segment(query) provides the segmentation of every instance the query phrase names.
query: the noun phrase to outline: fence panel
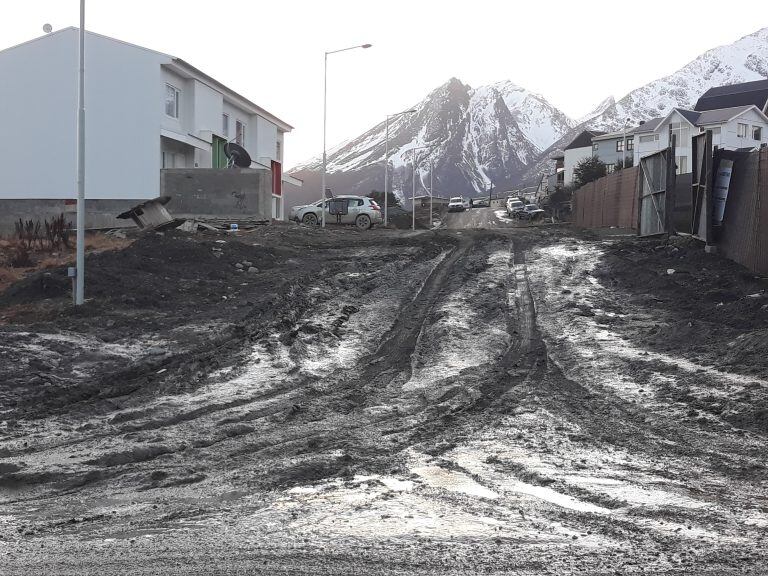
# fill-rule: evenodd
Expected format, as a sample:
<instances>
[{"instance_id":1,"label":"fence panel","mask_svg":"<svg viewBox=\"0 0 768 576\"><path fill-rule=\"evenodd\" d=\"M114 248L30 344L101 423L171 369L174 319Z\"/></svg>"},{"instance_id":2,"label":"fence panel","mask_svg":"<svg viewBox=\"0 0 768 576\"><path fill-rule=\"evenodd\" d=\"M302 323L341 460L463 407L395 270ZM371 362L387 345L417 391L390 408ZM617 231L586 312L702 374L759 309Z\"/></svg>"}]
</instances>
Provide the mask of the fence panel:
<instances>
[{"instance_id":1,"label":"fence panel","mask_svg":"<svg viewBox=\"0 0 768 576\"><path fill-rule=\"evenodd\" d=\"M768 199L768 149L744 154L733 154L729 157L734 162L722 226L715 228L715 236L718 248L724 256L760 273L768 273L768 255L766 251L768 231L768 216L766 212Z\"/></svg>"},{"instance_id":2,"label":"fence panel","mask_svg":"<svg viewBox=\"0 0 768 576\"><path fill-rule=\"evenodd\" d=\"M635 229L637 225L636 186L638 171L638 167L631 167L608 175L584 186L574 192L572 202L575 225L586 228L615 227Z\"/></svg>"}]
</instances>

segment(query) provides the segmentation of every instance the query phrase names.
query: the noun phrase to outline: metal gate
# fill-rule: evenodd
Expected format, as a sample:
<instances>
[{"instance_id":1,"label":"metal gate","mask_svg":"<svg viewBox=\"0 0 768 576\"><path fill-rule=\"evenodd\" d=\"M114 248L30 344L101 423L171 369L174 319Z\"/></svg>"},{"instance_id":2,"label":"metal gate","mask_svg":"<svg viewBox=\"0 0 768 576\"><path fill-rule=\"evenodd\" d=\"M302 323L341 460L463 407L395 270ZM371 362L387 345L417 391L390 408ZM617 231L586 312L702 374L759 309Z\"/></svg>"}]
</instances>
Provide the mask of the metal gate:
<instances>
[{"instance_id":1,"label":"metal gate","mask_svg":"<svg viewBox=\"0 0 768 576\"><path fill-rule=\"evenodd\" d=\"M640 159L639 197L638 230L639 236L649 236L661 234L671 231L670 221L672 204L671 199L674 190L675 180L674 148L668 148Z\"/></svg>"},{"instance_id":2,"label":"metal gate","mask_svg":"<svg viewBox=\"0 0 768 576\"><path fill-rule=\"evenodd\" d=\"M691 234L709 244L713 242L712 230L712 131L706 131L692 138L693 167L692 184L692 207Z\"/></svg>"}]
</instances>

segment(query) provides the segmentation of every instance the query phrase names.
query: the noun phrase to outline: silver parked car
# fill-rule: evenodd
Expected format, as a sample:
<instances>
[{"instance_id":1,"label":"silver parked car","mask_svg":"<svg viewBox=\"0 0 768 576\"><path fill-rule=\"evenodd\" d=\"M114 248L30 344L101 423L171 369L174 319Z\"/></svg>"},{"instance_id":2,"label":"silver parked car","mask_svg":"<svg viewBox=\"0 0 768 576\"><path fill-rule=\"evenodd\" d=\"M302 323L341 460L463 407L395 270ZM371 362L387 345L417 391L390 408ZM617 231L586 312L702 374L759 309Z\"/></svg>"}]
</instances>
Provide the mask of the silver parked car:
<instances>
[{"instance_id":1,"label":"silver parked car","mask_svg":"<svg viewBox=\"0 0 768 576\"><path fill-rule=\"evenodd\" d=\"M325 216L326 224L343 224L354 225L361 229L366 230L377 224L382 223L383 219L380 206L370 197L343 195L325 200ZM293 207L290 211L289 219L307 225L317 225L322 219L321 200L311 204Z\"/></svg>"}]
</instances>

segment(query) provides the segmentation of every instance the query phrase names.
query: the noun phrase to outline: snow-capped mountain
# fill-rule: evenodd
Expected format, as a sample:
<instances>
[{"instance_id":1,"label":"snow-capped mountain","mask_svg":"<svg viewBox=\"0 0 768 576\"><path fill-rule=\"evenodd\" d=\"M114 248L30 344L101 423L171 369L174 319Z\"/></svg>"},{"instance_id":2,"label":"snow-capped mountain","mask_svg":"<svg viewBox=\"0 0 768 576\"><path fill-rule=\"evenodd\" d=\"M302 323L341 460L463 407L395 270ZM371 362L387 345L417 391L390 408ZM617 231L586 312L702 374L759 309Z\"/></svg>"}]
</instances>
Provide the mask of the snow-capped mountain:
<instances>
[{"instance_id":1,"label":"snow-capped mountain","mask_svg":"<svg viewBox=\"0 0 768 576\"><path fill-rule=\"evenodd\" d=\"M586 123L604 114L608 109L612 108L616 104L615 100L613 96L610 96L604 100L594 109L586 115L578 119L578 124Z\"/></svg>"},{"instance_id":2,"label":"snow-capped mountain","mask_svg":"<svg viewBox=\"0 0 768 576\"><path fill-rule=\"evenodd\" d=\"M408 197L411 190L411 164L415 148L419 162L418 177L428 187L430 165L434 167L434 191L443 195L485 193L489 185L511 187L527 167L538 160L542 151L573 127L574 122L540 96L510 82L504 82L473 89L454 78L433 91L414 108L417 112L391 119L389 129L389 156L393 171L392 189ZM383 121L360 136L332 149L328 157L328 182L332 189L352 193L368 193L374 188L382 190L386 127ZM290 171L297 177L312 181L321 167L321 158L314 159ZM350 176L354 172L358 182L350 188ZM418 193L424 193L424 186L417 181Z\"/></svg>"},{"instance_id":3,"label":"snow-capped mountain","mask_svg":"<svg viewBox=\"0 0 768 576\"><path fill-rule=\"evenodd\" d=\"M632 91L611 106L607 106L603 112L587 120L589 127L601 130L615 130L620 128L625 118L630 118L635 126L639 121L666 114L674 107L683 107L692 108L701 94L712 87L768 78L768 28L764 28L729 45L717 47L706 52L674 73Z\"/></svg>"},{"instance_id":4,"label":"snow-capped mountain","mask_svg":"<svg viewBox=\"0 0 768 576\"><path fill-rule=\"evenodd\" d=\"M718 47L707 51L674 73L654 81L632 91L617 102L610 98L605 100L591 113L580 119L577 125L552 145L542 155L539 161L528 168L522 178L526 182L537 181L540 175L551 170L550 156L552 152L565 146L584 129L611 131L620 130L626 118L630 119L629 126L637 126L640 121L667 114L674 107L693 108L701 95L712 87L764 79L768 77L768 28L764 28L727 45Z\"/></svg>"},{"instance_id":5,"label":"snow-capped mountain","mask_svg":"<svg viewBox=\"0 0 768 576\"><path fill-rule=\"evenodd\" d=\"M674 107L693 107L701 94L711 87L768 78L768 27L733 42L707 51L674 73L636 89L617 101L610 97L601 102L592 112L577 120L572 120L541 97L510 82L501 82L473 89L456 79L452 79L432 92L415 107L416 113L395 118L390 123L390 161L393 166L392 190L407 197L411 189L411 161L414 147L428 146L429 150L418 150L417 194L424 193L429 179L430 163L434 167L435 193L442 195L460 194L471 195L484 193L491 182L499 189L534 183L551 168L548 158L554 150L563 148L581 131L587 128L609 131L620 129L627 117L634 126L643 120L666 114ZM329 154L328 185L336 193L365 193L383 189L383 166L385 125L383 121L362 135L336 147ZM318 197L321 160L317 158L293 169L290 173L305 180L304 193L310 199Z\"/></svg>"}]
</instances>

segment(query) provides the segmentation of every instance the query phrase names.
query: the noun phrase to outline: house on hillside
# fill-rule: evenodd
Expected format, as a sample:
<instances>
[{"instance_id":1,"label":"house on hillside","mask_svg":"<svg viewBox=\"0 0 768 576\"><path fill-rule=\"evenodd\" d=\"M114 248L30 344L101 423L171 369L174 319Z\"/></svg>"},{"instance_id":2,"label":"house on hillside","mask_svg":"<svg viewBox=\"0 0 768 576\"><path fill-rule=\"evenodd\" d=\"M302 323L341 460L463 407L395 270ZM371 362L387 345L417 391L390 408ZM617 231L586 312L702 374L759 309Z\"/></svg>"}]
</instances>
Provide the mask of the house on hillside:
<instances>
[{"instance_id":1,"label":"house on hillside","mask_svg":"<svg viewBox=\"0 0 768 576\"><path fill-rule=\"evenodd\" d=\"M707 130L713 131L713 146L730 150L758 148L768 144L768 116L753 104L729 108L698 111L676 108L664 117L652 119L634 129L634 163L638 163L639 159L669 146L674 136L676 144L675 150L677 174L692 172L691 147L691 137Z\"/></svg>"},{"instance_id":2,"label":"house on hillside","mask_svg":"<svg viewBox=\"0 0 768 576\"><path fill-rule=\"evenodd\" d=\"M550 193L557 189L562 188L564 184L565 169L564 168L564 153L556 153L549 158L553 160L555 164L553 172L547 175L547 188Z\"/></svg>"},{"instance_id":3,"label":"house on hillside","mask_svg":"<svg viewBox=\"0 0 768 576\"><path fill-rule=\"evenodd\" d=\"M280 118L180 58L87 31L85 40L86 188L89 210L99 204L129 201L135 203L160 196L161 169L225 168L224 145L231 140L245 147L254 161L250 168L263 172L271 184L273 218L283 218L282 184L289 181L299 186L301 182L281 173L286 135L293 128ZM70 27L0 51L0 122L7 136L0 143L0 201L15 199L55 202L77 197L77 115L78 29Z\"/></svg>"},{"instance_id":4,"label":"house on hillside","mask_svg":"<svg viewBox=\"0 0 768 576\"><path fill-rule=\"evenodd\" d=\"M768 79L710 88L702 95L694 106L694 110L700 112L712 110L754 105L765 114L768 114Z\"/></svg>"},{"instance_id":5,"label":"house on hillside","mask_svg":"<svg viewBox=\"0 0 768 576\"><path fill-rule=\"evenodd\" d=\"M590 130L584 130L569 143L564 149L563 168L563 182L565 186L572 184L573 180L573 171L576 165L583 159L592 157L593 149L592 139L605 133L605 132Z\"/></svg>"},{"instance_id":6,"label":"house on hillside","mask_svg":"<svg viewBox=\"0 0 768 576\"><path fill-rule=\"evenodd\" d=\"M627 165L633 162L634 136L633 132L629 130L609 133L597 136L592 139L592 155L606 164L607 173L611 173L619 166Z\"/></svg>"}]
</instances>

